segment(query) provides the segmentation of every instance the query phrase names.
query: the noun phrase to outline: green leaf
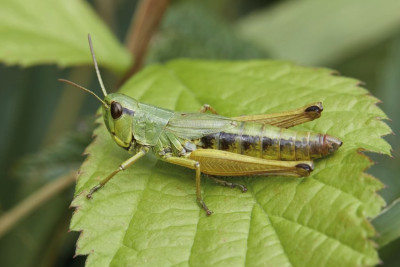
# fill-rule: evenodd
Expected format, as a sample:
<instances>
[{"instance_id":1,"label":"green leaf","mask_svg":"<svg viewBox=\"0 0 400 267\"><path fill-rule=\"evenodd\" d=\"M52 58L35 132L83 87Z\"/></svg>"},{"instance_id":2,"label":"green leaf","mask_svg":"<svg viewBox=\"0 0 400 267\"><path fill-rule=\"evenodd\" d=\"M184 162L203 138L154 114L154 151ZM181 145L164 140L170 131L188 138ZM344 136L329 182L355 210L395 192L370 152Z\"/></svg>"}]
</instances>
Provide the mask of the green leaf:
<instances>
[{"instance_id":1,"label":"green leaf","mask_svg":"<svg viewBox=\"0 0 400 267\"><path fill-rule=\"evenodd\" d=\"M29 66L37 64L57 64L61 66L66 66L88 64L92 63L88 46L87 35L91 33L96 53L99 58L99 64L104 66L118 73L123 73L131 65L131 56L118 42L106 26L88 5L85 1L79 0L34 0L30 1L18 0L1 0L0 19L0 60L7 64L18 64L22 66Z\"/></svg>"},{"instance_id":2,"label":"green leaf","mask_svg":"<svg viewBox=\"0 0 400 267\"><path fill-rule=\"evenodd\" d=\"M397 32L400 24L400 17L397 12L400 8L400 1L396 0L380 1L378 5L375 0L338 0L334 1L305 0L301 1L284 1L275 7L253 13L238 23L238 32L245 38L251 41L269 53L272 57L290 59L302 64L316 65L321 64L334 64L363 50L372 47Z\"/></svg>"},{"instance_id":3,"label":"green leaf","mask_svg":"<svg viewBox=\"0 0 400 267\"><path fill-rule=\"evenodd\" d=\"M384 202L375 192L383 186L379 181L362 172L372 164L359 150L390 154L390 145L380 137L390 133L390 129L381 119L387 117L375 104L379 101L360 86L357 80L332 75L332 70L299 67L290 63L278 61L255 61L229 62L181 60L149 67L127 82L121 91L141 101L170 109L197 111L204 102L212 105L221 115L232 116L282 111L317 101L324 101L324 112L320 119L296 127L296 129L328 133L341 139L344 143L337 153L327 158L316 161L314 172L308 178L262 177L231 178L245 184L250 190L244 194L215 184L203 178L202 187L204 199L214 214L208 218L195 201L194 171L171 165L147 156L112 180L88 202L84 194L130 155L113 143L103 124L95 130L96 138L87 149L88 158L82 166L76 189L76 196L72 205L77 207L71 223L71 229L82 233L77 245L77 254L89 254L87 265L92 266L118 265L157 266L183 265L200 266L222 265L255 266L267 263L272 266L294 265L301 266L341 265L348 266L377 264L379 260L373 242L369 240L376 232L366 218L378 215Z\"/></svg>"},{"instance_id":4,"label":"green leaf","mask_svg":"<svg viewBox=\"0 0 400 267\"><path fill-rule=\"evenodd\" d=\"M32 181L38 180L42 182L58 178L78 168L82 160L82 153L87 145L90 143L91 137L94 127L89 121L90 117L80 121L79 126L74 129L74 131L58 137L57 141L52 146L43 149L36 153L25 156L18 160L13 169L13 175L18 179Z\"/></svg>"}]
</instances>

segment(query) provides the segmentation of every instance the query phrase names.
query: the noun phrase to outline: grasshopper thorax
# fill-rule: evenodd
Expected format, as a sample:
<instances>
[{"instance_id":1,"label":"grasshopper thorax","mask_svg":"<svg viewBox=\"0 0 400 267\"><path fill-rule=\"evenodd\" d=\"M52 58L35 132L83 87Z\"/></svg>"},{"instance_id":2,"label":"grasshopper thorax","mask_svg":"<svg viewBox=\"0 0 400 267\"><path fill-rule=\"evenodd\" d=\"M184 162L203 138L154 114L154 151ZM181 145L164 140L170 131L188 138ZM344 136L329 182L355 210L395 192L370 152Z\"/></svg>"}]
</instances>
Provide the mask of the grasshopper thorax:
<instances>
[{"instance_id":1,"label":"grasshopper thorax","mask_svg":"<svg viewBox=\"0 0 400 267\"><path fill-rule=\"evenodd\" d=\"M132 126L134 122L135 113L138 109L138 102L132 98L122 94L116 93L108 94L104 99L105 104L102 108L103 112L103 116L104 122L114 141L120 146L126 149L130 150L134 144L133 130Z\"/></svg>"}]
</instances>

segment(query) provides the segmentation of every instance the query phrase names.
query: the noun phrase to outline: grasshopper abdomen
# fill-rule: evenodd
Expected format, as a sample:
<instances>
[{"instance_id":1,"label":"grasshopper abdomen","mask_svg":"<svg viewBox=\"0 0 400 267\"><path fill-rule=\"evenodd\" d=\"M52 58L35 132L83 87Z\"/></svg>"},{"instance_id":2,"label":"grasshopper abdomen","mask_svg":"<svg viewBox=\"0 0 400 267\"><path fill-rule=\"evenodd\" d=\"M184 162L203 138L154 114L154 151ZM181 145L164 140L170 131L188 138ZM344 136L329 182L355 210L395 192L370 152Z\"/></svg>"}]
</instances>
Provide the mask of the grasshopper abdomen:
<instances>
[{"instance_id":1,"label":"grasshopper abdomen","mask_svg":"<svg viewBox=\"0 0 400 267\"><path fill-rule=\"evenodd\" d=\"M315 133L303 131L297 131L271 126L266 124L249 122L241 122L238 126L225 131L206 136L202 138L199 147L226 151L265 159L293 161L297 160L309 160L323 157L332 153L341 146L342 142L336 138L325 134Z\"/></svg>"}]
</instances>

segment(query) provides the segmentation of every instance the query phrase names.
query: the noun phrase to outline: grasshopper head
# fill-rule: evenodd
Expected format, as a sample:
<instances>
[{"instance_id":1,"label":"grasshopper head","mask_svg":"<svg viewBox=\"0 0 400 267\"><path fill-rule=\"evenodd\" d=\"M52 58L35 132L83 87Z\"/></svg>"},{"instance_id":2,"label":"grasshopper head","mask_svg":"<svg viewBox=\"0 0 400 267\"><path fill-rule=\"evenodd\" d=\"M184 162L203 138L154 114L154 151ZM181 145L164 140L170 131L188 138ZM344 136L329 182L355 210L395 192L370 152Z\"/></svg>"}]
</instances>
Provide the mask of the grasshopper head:
<instances>
[{"instance_id":1,"label":"grasshopper head","mask_svg":"<svg viewBox=\"0 0 400 267\"><path fill-rule=\"evenodd\" d=\"M135 100L125 95L116 93L110 94L107 93L102 80L95 56L90 35L88 35L89 46L99 83L102 91L105 97L104 101L92 91L71 81L60 79L58 80L71 85L89 93L98 99L102 104L104 122L114 141L120 146L128 150L134 149L136 142L133 133L133 125L135 112L138 110L138 102Z\"/></svg>"},{"instance_id":2,"label":"grasshopper head","mask_svg":"<svg viewBox=\"0 0 400 267\"><path fill-rule=\"evenodd\" d=\"M135 145L132 126L133 125L135 113L138 108L138 102L132 98L122 94L116 93L112 93L114 94L109 94L105 97L104 101L106 105L103 105L103 118L106 126L112 137L117 144L122 147L128 150L132 148L131 146Z\"/></svg>"}]
</instances>

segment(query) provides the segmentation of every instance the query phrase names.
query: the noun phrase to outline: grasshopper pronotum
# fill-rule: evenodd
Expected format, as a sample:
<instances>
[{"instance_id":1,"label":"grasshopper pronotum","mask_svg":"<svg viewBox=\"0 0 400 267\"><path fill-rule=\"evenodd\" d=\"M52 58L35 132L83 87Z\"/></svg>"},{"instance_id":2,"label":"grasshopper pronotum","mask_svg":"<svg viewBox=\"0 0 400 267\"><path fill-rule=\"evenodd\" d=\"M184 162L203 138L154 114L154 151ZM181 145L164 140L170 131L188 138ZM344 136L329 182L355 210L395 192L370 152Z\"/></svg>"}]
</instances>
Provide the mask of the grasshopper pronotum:
<instances>
[{"instance_id":1,"label":"grasshopper pronotum","mask_svg":"<svg viewBox=\"0 0 400 267\"><path fill-rule=\"evenodd\" d=\"M91 39L89 34L89 44L94 64L100 85L104 95L104 101L91 91L70 81L60 79L60 81L67 83L86 91L98 98L102 103L103 116L104 122L113 140L120 146L134 155L125 161L113 172L106 177L87 194L87 198L92 198L93 193L102 187L119 172L124 170L130 166L149 151L153 152L159 158L167 162L193 169L196 173L196 193L198 202L208 215L212 213L202 199L200 181L201 173L207 174L216 182L223 185L233 187L240 187L243 192L247 191L245 186L220 179L213 176L281 175L286 176L308 176L313 169L313 160L330 154L337 150L342 144L340 140L326 134L288 130L287 128L319 118L323 109L322 104L318 102L286 112L262 115L252 115L229 118L218 115L213 108L205 104L198 113L184 112L177 112L142 103L128 96L118 93L107 94L103 84L93 50ZM214 114L206 113L207 110Z\"/></svg>"}]
</instances>

